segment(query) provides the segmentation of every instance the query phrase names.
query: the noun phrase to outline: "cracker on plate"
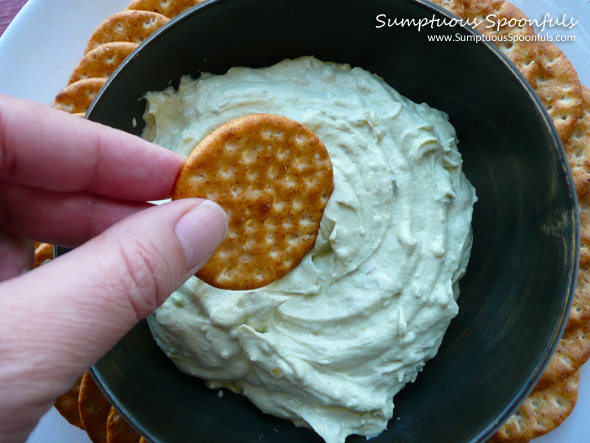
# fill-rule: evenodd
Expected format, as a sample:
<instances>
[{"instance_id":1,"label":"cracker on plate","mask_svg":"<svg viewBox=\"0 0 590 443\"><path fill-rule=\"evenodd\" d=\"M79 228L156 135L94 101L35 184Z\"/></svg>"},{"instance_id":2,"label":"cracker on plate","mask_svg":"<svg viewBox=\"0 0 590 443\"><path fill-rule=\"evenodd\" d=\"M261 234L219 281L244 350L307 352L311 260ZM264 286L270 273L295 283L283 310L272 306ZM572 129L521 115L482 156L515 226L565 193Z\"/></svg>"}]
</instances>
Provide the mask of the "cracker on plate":
<instances>
[{"instance_id":1,"label":"cracker on plate","mask_svg":"<svg viewBox=\"0 0 590 443\"><path fill-rule=\"evenodd\" d=\"M111 42L102 44L89 52L80 60L74 69L67 84L71 84L79 80L90 78L108 78L117 68L122 62L138 45L137 43L127 42Z\"/></svg>"},{"instance_id":2,"label":"cracker on plate","mask_svg":"<svg viewBox=\"0 0 590 443\"><path fill-rule=\"evenodd\" d=\"M80 416L78 405L79 394L82 377L80 377L68 391L57 398L54 405L58 412L71 424L79 428L84 429L80 418Z\"/></svg>"},{"instance_id":3,"label":"cracker on plate","mask_svg":"<svg viewBox=\"0 0 590 443\"><path fill-rule=\"evenodd\" d=\"M107 443L107 438L106 425L111 406L110 404L92 378L89 372L85 372L82 377L79 390L78 405L81 422L90 439L94 443Z\"/></svg>"},{"instance_id":4,"label":"cracker on plate","mask_svg":"<svg viewBox=\"0 0 590 443\"><path fill-rule=\"evenodd\" d=\"M559 48L551 42L542 41L537 43L537 63L539 68L537 74L533 80L532 85L548 112L564 145L573 131L579 118L582 114L582 89L577 73L571 63Z\"/></svg>"},{"instance_id":5,"label":"cracker on plate","mask_svg":"<svg viewBox=\"0 0 590 443\"><path fill-rule=\"evenodd\" d=\"M141 43L157 29L168 22L168 18L158 13L147 11L125 10L109 16L96 28L88 41L84 52L85 54L103 44L111 42L126 42Z\"/></svg>"},{"instance_id":6,"label":"cracker on plate","mask_svg":"<svg viewBox=\"0 0 590 443\"><path fill-rule=\"evenodd\" d=\"M567 154L572 171L578 197L585 194L590 190L590 90L586 86L582 86L582 107L581 114L574 126L573 130L564 145L565 150Z\"/></svg>"},{"instance_id":7,"label":"cracker on plate","mask_svg":"<svg viewBox=\"0 0 590 443\"><path fill-rule=\"evenodd\" d=\"M525 442L545 434L559 426L571 412L576 404L578 391L579 371L544 388L534 390L525 400L519 408L497 432L490 441L495 442Z\"/></svg>"},{"instance_id":8,"label":"cracker on plate","mask_svg":"<svg viewBox=\"0 0 590 443\"><path fill-rule=\"evenodd\" d=\"M115 409L114 407L111 407L106 423L107 443L135 443L139 442L140 436L124 419Z\"/></svg>"},{"instance_id":9,"label":"cracker on plate","mask_svg":"<svg viewBox=\"0 0 590 443\"><path fill-rule=\"evenodd\" d=\"M252 289L264 286L280 278L297 265L314 244L323 212L333 188L333 175L331 161L323 144L314 133L302 125L286 117L267 114L254 114L233 120L216 129L199 143L183 166L173 192L173 198L200 197L212 200L221 205L228 215L229 229L228 236L211 258L195 275L215 287L226 289Z\"/></svg>"},{"instance_id":10,"label":"cracker on plate","mask_svg":"<svg viewBox=\"0 0 590 443\"><path fill-rule=\"evenodd\" d=\"M141 10L155 12L163 15L169 18L173 18L188 9L204 1L205 0L178 0L174 1L170 0L133 0L126 8L130 10Z\"/></svg>"},{"instance_id":11,"label":"cracker on plate","mask_svg":"<svg viewBox=\"0 0 590 443\"><path fill-rule=\"evenodd\" d=\"M85 113L96 96L102 87L106 82L106 78L87 78L71 84L58 93L51 105L53 107L72 114L79 113Z\"/></svg>"},{"instance_id":12,"label":"cracker on plate","mask_svg":"<svg viewBox=\"0 0 590 443\"><path fill-rule=\"evenodd\" d=\"M578 204L580 219L580 262L575 293L567 324L565 329L575 329L586 323L590 322L590 193L587 192L582 194L578 193Z\"/></svg>"},{"instance_id":13,"label":"cracker on plate","mask_svg":"<svg viewBox=\"0 0 590 443\"><path fill-rule=\"evenodd\" d=\"M569 376L578 370L590 357L590 322L587 321L574 329L565 330L558 344L557 348L537 385L538 389L549 385L555 381Z\"/></svg>"},{"instance_id":14,"label":"cracker on plate","mask_svg":"<svg viewBox=\"0 0 590 443\"><path fill-rule=\"evenodd\" d=\"M536 53L536 46L533 42L518 40L534 35L534 27L521 22L513 26L509 26L511 20L517 20L527 17L517 7L510 3L502 0L464 0L464 13L463 18L471 20L477 20L481 23L476 29L491 40L506 55L525 77L530 84L537 74ZM495 16L495 23L502 26L488 27L491 23L485 18L489 16Z\"/></svg>"}]
</instances>

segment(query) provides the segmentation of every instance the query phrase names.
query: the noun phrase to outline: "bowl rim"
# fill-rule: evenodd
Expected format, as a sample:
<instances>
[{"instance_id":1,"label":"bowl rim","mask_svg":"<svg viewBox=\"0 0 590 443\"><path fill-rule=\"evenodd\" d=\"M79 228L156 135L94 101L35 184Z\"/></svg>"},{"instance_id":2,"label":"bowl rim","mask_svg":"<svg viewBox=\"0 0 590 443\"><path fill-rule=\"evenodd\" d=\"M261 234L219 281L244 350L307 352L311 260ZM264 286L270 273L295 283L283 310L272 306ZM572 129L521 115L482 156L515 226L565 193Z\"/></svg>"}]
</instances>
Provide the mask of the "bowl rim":
<instances>
[{"instance_id":1,"label":"bowl rim","mask_svg":"<svg viewBox=\"0 0 590 443\"><path fill-rule=\"evenodd\" d=\"M563 144L549 115L536 92L518 69L502 51L479 31L468 25L460 26L464 32L480 39L474 43L488 51L512 76L531 101L543 124L539 129L546 133L551 139L550 147L558 162L562 167L568 190L568 198L572 201L571 215L573 219L570 221L573 228L573 239L568 239L574 246L569 252L569 261L572 265L569 274L569 283L559 320L553 327L552 338L527 381L507 405L499 416L485 427L481 429L476 437L476 441L487 441L517 409L534 388L553 355L565 328L573 300L579 268L580 234L579 206L572 173ZM91 120L94 110L111 83L117 80L118 74L132 64L142 50L153 41L160 38L178 23L189 19L203 9L211 8L217 5L236 0L205 0L180 14L158 29L143 41L117 68L107 80L88 108L84 118ZM89 371L99 387L107 398L132 427L144 435L145 431L125 407L121 407L114 394L104 380L103 376L93 365ZM416 4L424 11L450 19L462 19L441 6L426 0L399 0L411 4ZM66 248L55 248L55 256L63 254ZM153 440L150 435L146 435L147 439ZM253 2L258 0L241 0Z\"/></svg>"}]
</instances>

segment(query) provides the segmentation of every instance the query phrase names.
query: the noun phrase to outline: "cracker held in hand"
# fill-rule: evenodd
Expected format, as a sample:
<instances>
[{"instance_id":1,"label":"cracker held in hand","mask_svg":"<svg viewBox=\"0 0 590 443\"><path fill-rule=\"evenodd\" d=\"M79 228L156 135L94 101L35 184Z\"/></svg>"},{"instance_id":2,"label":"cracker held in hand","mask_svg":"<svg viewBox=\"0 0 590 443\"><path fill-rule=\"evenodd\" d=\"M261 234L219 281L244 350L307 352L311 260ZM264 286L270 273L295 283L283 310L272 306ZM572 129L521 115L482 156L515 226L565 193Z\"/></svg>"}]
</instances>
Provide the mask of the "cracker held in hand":
<instances>
[{"instance_id":1,"label":"cracker held in hand","mask_svg":"<svg viewBox=\"0 0 590 443\"><path fill-rule=\"evenodd\" d=\"M201 141L184 164L173 193L173 198L200 197L210 199L221 205L229 217L229 235L205 266L196 274L200 279L218 288L240 290L262 287L282 277L298 264L314 244L323 212L333 189L333 174L331 161L325 147L315 134L301 124L282 116L266 114L254 114L233 120L221 126Z\"/></svg>"}]
</instances>

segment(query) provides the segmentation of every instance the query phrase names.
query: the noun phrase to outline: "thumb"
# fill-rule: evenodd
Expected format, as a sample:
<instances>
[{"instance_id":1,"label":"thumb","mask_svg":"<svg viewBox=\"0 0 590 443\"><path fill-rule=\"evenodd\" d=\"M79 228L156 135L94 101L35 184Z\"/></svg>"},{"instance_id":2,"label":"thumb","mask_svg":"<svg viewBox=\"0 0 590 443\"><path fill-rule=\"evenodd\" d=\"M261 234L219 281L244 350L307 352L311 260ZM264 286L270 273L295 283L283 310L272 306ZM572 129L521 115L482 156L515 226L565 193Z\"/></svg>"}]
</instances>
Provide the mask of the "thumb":
<instances>
[{"instance_id":1,"label":"thumb","mask_svg":"<svg viewBox=\"0 0 590 443\"><path fill-rule=\"evenodd\" d=\"M3 360L0 366L0 397L19 399L30 412L45 401L51 401L69 388L76 378L112 347L135 323L161 304L172 292L203 265L227 234L227 217L219 206L209 201L197 199L182 199L139 212L123 220L80 247L31 272L0 284L0 312L6 313L0 325L0 354Z\"/></svg>"}]
</instances>

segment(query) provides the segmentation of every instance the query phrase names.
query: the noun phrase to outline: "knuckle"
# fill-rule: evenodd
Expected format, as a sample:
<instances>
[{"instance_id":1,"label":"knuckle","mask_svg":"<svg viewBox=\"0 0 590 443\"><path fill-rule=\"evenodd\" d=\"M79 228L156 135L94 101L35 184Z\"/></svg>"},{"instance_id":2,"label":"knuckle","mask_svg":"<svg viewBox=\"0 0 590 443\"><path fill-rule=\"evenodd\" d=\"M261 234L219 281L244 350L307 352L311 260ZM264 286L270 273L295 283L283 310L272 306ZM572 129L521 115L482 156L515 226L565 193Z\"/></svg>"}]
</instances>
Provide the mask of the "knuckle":
<instances>
[{"instance_id":1,"label":"knuckle","mask_svg":"<svg viewBox=\"0 0 590 443\"><path fill-rule=\"evenodd\" d=\"M145 241L131 241L119 242L118 249L122 267L117 274L121 277L117 284L126 296L129 304L138 321L153 311L158 305L158 301L162 286L160 278L166 272L164 260L154 246Z\"/></svg>"},{"instance_id":2,"label":"knuckle","mask_svg":"<svg viewBox=\"0 0 590 443\"><path fill-rule=\"evenodd\" d=\"M8 129L6 126L2 107L0 105L0 177L9 177L13 174L16 169L16 156L14 152L9 148L8 143L8 135L7 133Z\"/></svg>"}]
</instances>

